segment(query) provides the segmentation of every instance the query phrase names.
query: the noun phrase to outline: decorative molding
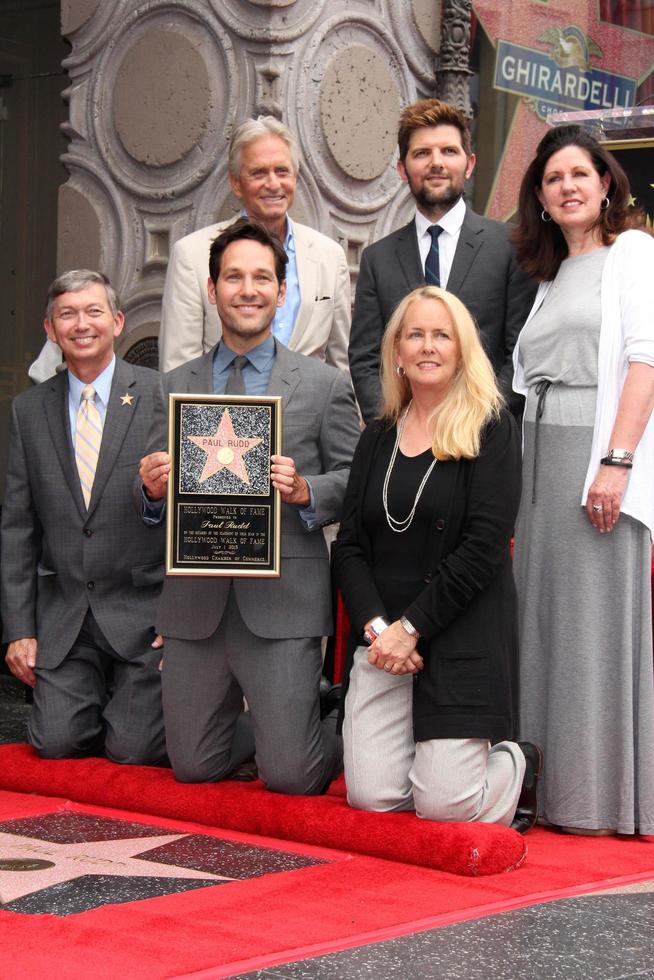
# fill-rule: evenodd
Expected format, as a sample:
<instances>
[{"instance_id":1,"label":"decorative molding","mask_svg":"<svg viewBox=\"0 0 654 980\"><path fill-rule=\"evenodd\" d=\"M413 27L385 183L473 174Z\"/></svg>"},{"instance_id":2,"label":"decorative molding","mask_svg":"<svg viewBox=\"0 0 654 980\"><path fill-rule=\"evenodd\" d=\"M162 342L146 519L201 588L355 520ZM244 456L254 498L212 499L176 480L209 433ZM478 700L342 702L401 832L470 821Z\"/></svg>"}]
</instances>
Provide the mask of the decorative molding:
<instances>
[{"instance_id":1,"label":"decorative molding","mask_svg":"<svg viewBox=\"0 0 654 980\"><path fill-rule=\"evenodd\" d=\"M395 88L396 97L389 112L390 99L385 99L386 114L379 120L375 87L364 80L357 91L343 90L343 114L349 113L349 99L357 102L357 116L366 115L378 126L386 127L389 135L395 134L400 107L415 98L415 87L401 50L388 29L375 18L349 12L344 9L322 23L312 36L302 54L296 86L296 101L289 104L289 124L298 134L307 164L320 189L345 214L364 214L376 211L386 206L396 192L398 179L394 166L394 138L387 141L389 149L386 164L378 175L371 179L357 180L345 172L333 155L324 128L325 118L321 111L321 99L332 60L351 48L365 49L372 64L376 67L380 61L385 65L390 85Z\"/></svg>"},{"instance_id":2,"label":"decorative molding","mask_svg":"<svg viewBox=\"0 0 654 980\"><path fill-rule=\"evenodd\" d=\"M293 216L343 243L354 279L363 246L408 220L413 203L395 170L397 118L401 107L418 97L435 94L434 58L441 39L437 0L196 0L64 0L64 21L72 49L64 63L70 82L63 95L68 104L68 120L62 128L70 143L62 159L69 175L60 197L60 254L62 259L86 252L109 274L124 302L128 320L117 350L146 359L152 356L167 261L174 241L195 229L238 214L239 204L230 191L227 176L227 147L232 128L248 116L270 114L285 121L298 137L301 159ZM442 73L454 70L440 53Z\"/></svg>"}]
</instances>

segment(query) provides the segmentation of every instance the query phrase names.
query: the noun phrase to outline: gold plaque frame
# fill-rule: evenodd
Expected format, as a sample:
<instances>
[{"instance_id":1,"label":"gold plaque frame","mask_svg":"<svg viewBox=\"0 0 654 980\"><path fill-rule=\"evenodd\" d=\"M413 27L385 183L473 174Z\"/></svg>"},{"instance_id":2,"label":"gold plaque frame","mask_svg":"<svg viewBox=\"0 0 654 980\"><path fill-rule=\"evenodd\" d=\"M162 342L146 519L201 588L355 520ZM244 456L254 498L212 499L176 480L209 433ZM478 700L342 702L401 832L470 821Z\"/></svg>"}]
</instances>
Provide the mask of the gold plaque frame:
<instances>
[{"instance_id":1,"label":"gold plaque frame","mask_svg":"<svg viewBox=\"0 0 654 980\"><path fill-rule=\"evenodd\" d=\"M168 446L171 462L167 499L166 573L173 575L264 577L280 577L281 497L270 480L270 455L281 454L282 397L183 394L171 393L169 397Z\"/></svg>"}]
</instances>

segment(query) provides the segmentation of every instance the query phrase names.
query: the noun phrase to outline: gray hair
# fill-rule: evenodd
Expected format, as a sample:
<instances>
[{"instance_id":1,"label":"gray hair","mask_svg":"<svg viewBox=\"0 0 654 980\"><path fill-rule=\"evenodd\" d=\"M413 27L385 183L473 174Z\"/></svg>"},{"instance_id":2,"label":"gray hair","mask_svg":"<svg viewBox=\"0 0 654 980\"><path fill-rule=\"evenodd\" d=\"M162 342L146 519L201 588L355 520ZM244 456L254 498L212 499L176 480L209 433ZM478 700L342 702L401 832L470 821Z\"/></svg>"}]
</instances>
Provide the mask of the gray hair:
<instances>
[{"instance_id":1,"label":"gray hair","mask_svg":"<svg viewBox=\"0 0 654 980\"><path fill-rule=\"evenodd\" d=\"M56 298L68 292L78 292L93 284L99 284L104 286L112 315L116 316L120 308L117 295L108 278L102 273L86 269L78 269L63 273L53 281L48 290L46 304L46 316L51 321L54 302Z\"/></svg>"},{"instance_id":2,"label":"gray hair","mask_svg":"<svg viewBox=\"0 0 654 980\"><path fill-rule=\"evenodd\" d=\"M289 148L293 170L296 176L299 170L299 153L296 139L287 126L272 116L260 116L255 119L248 119L234 130L230 141L228 162L229 174L237 178L240 171L242 151L243 147L257 139L267 136L273 135L284 141Z\"/></svg>"}]
</instances>

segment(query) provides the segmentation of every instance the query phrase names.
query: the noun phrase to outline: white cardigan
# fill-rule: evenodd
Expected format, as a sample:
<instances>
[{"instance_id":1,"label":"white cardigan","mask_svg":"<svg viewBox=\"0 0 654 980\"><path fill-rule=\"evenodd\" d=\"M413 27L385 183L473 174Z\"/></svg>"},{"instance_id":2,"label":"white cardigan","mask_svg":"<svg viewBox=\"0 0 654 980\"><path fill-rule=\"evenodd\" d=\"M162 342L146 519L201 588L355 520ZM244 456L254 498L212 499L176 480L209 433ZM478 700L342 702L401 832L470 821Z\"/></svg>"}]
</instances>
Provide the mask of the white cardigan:
<instances>
[{"instance_id":1,"label":"white cardigan","mask_svg":"<svg viewBox=\"0 0 654 980\"><path fill-rule=\"evenodd\" d=\"M601 321L598 360L598 390L591 453L580 505L585 505L589 489L598 471L601 459L610 448L609 443L625 379L631 362L641 362L654 366L654 238L639 230L629 230L620 235L610 249L603 269L601 285ZM654 415L652 415L634 454L634 461L620 510L641 522L654 534ZM521 333L514 349L514 390L526 396L528 390L519 353ZM552 283L544 282L540 286L526 325L541 305Z\"/></svg>"}]
</instances>

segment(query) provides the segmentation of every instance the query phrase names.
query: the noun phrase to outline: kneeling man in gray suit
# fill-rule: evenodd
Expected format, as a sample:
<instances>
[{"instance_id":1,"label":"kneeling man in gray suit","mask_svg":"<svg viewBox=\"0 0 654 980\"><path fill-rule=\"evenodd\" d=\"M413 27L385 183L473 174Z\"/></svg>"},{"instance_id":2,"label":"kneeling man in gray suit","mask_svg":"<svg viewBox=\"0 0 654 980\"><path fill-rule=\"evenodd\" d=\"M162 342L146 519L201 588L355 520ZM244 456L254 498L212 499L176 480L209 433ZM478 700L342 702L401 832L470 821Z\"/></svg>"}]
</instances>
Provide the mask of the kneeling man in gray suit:
<instances>
[{"instance_id":1,"label":"kneeling man in gray suit","mask_svg":"<svg viewBox=\"0 0 654 980\"><path fill-rule=\"evenodd\" d=\"M2 515L2 613L8 665L15 676L35 689L28 737L39 754L50 759L103 753L117 763L165 763L158 645L153 626L163 575L163 529L143 525L131 506L133 482L151 425L160 378L156 372L126 364L114 356L113 343L125 324L115 294L105 277L95 271L77 270L62 275L49 287L45 331L60 347L69 369L17 396L13 403L5 499Z\"/></svg>"},{"instance_id":2,"label":"kneeling man in gray suit","mask_svg":"<svg viewBox=\"0 0 654 980\"><path fill-rule=\"evenodd\" d=\"M270 790L292 794L321 794L341 767L341 747L333 719L320 720L321 637L332 632L329 558L321 527L339 520L351 459L360 433L351 383L344 372L286 348L271 333L275 311L284 303L286 255L281 245L263 226L244 218L224 230L210 246L208 293L219 314L223 338L211 351L163 376L166 393L232 393L282 395L283 453L272 457L272 481L283 497L280 579L169 576L165 580L156 627L166 638L163 672L164 711L168 751L177 779L187 782L220 781L251 754L252 744L240 724L244 695L250 708L259 774ZM141 461L141 506L146 520L161 519L171 460L166 452L166 406L162 403L152 442L153 451Z\"/></svg>"}]
</instances>

